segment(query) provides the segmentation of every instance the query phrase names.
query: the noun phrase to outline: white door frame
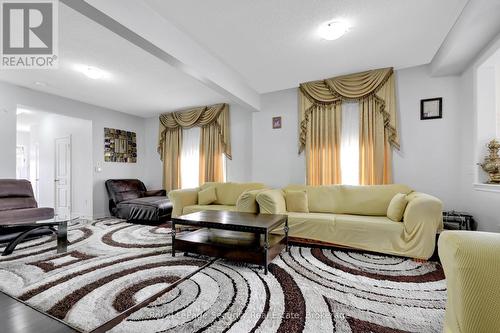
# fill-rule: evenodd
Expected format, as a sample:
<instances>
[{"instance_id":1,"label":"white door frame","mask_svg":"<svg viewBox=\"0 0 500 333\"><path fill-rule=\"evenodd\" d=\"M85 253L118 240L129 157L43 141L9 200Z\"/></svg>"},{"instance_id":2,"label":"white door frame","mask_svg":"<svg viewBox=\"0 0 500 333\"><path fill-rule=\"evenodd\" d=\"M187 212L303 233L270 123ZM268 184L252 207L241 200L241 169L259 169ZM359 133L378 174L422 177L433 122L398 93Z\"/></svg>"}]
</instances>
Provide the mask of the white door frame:
<instances>
[{"instance_id":1,"label":"white door frame","mask_svg":"<svg viewBox=\"0 0 500 333\"><path fill-rule=\"evenodd\" d=\"M72 193L71 168L72 152L71 135L54 139L55 150L54 155L54 205L55 215L64 218L71 218L72 202ZM68 146L67 145L66 160L64 166L64 170L60 169L60 165L58 163L59 156L58 151L58 141L66 141ZM61 207L61 201L65 205ZM64 200L61 199L64 194Z\"/></svg>"}]
</instances>

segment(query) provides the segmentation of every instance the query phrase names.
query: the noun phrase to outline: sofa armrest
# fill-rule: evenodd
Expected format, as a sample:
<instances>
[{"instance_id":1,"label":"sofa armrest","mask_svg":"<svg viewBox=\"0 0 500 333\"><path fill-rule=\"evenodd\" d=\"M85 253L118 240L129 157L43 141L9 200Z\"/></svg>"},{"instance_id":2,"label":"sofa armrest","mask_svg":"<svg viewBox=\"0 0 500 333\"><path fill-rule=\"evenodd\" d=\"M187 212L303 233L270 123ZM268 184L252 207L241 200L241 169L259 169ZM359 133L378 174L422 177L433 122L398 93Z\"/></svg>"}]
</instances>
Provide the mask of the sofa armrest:
<instances>
[{"instance_id":1,"label":"sofa armrest","mask_svg":"<svg viewBox=\"0 0 500 333\"><path fill-rule=\"evenodd\" d=\"M445 231L439 236L438 246L439 256L441 260L447 283L447 291L448 295L446 308L445 325L445 330L452 332L497 332L500 325L500 318L498 314L500 310L500 258L500 234L483 232L467 231Z\"/></svg>"},{"instance_id":2,"label":"sofa armrest","mask_svg":"<svg viewBox=\"0 0 500 333\"><path fill-rule=\"evenodd\" d=\"M162 190L164 189L160 190L149 190L144 192L144 196L146 197L159 196L166 196L166 190Z\"/></svg>"},{"instance_id":3,"label":"sofa armrest","mask_svg":"<svg viewBox=\"0 0 500 333\"><path fill-rule=\"evenodd\" d=\"M182 189L170 191L168 194L168 198L169 198L173 206L172 211L172 217L177 217L183 214L183 208L190 205L196 205L198 201L198 196L199 188L194 188L192 189Z\"/></svg>"},{"instance_id":4,"label":"sofa armrest","mask_svg":"<svg viewBox=\"0 0 500 333\"><path fill-rule=\"evenodd\" d=\"M442 210L443 206L440 200L430 195L418 192L414 192L408 195L409 201L405 211L403 219L404 229L403 239L408 245L413 244L413 248L418 249L419 255L415 258L423 259L427 259L431 257L435 249L436 234L443 229L443 223Z\"/></svg>"},{"instance_id":5,"label":"sofa armrest","mask_svg":"<svg viewBox=\"0 0 500 333\"><path fill-rule=\"evenodd\" d=\"M405 211L403 221L406 233L413 234L423 228L429 231L434 239L435 234L443 230L443 203L437 198L427 194L416 192L414 192L408 195L409 201Z\"/></svg>"},{"instance_id":6,"label":"sofa armrest","mask_svg":"<svg viewBox=\"0 0 500 333\"><path fill-rule=\"evenodd\" d=\"M276 189L268 190L261 192L257 195L256 199L259 205L261 213L270 214L286 214L286 204L284 194L282 190Z\"/></svg>"}]
</instances>

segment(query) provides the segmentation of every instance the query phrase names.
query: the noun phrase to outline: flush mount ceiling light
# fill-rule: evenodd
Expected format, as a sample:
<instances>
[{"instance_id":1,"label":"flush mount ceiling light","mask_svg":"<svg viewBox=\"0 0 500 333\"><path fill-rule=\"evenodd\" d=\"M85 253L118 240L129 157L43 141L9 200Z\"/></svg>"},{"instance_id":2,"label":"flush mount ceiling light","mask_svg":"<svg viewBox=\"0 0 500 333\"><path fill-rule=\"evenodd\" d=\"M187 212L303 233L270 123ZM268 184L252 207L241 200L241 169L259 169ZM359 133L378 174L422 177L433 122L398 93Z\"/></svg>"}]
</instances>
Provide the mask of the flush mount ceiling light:
<instances>
[{"instance_id":1,"label":"flush mount ceiling light","mask_svg":"<svg viewBox=\"0 0 500 333\"><path fill-rule=\"evenodd\" d=\"M96 67L85 65L81 65L79 64L74 66L74 69L79 72L85 75L89 78L97 80L98 79L104 79L108 77L109 77L109 73L100 69Z\"/></svg>"},{"instance_id":2,"label":"flush mount ceiling light","mask_svg":"<svg viewBox=\"0 0 500 333\"><path fill-rule=\"evenodd\" d=\"M335 40L339 38L349 31L349 25L346 21L338 20L333 20L324 23L319 27L318 32L320 37L326 40Z\"/></svg>"},{"instance_id":3,"label":"flush mount ceiling light","mask_svg":"<svg viewBox=\"0 0 500 333\"><path fill-rule=\"evenodd\" d=\"M41 87L46 87L48 86L47 82L43 81L36 81L35 80L34 85Z\"/></svg>"}]
</instances>

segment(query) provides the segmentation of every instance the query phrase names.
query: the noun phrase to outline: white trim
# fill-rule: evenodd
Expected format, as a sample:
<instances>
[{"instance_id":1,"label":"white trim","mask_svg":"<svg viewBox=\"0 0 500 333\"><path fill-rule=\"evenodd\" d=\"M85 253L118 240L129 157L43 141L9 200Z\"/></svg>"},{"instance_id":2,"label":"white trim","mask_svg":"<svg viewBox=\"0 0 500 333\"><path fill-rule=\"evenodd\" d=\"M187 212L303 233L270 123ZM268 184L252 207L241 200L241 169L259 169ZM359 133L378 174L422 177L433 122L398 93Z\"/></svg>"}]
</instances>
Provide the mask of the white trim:
<instances>
[{"instance_id":1,"label":"white trim","mask_svg":"<svg viewBox=\"0 0 500 333\"><path fill-rule=\"evenodd\" d=\"M473 185L473 189L479 191L493 192L497 192L500 193L500 185L483 183L474 183Z\"/></svg>"}]
</instances>

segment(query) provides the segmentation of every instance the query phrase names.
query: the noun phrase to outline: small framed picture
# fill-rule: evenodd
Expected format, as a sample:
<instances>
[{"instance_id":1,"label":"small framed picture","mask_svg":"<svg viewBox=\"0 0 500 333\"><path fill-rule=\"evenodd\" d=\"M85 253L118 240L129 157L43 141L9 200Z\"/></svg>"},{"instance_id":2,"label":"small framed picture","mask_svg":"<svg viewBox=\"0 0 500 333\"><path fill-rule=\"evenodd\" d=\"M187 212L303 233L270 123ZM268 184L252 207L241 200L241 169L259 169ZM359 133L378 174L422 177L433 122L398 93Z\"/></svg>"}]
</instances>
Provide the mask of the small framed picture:
<instances>
[{"instance_id":1,"label":"small framed picture","mask_svg":"<svg viewBox=\"0 0 500 333\"><path fill-rule=\"evenodd\" d=\"M420 120L438 119L442 118L442 98L440 97L438 98L425 99L421 100L421 115Z\"/></svg>"},{"instance_id":2,"label":"small framed picture","mask_svg":"<svg viewBox=\"0 0 500 333\"><path fill-rule=\"evenodd\" d=\"M272 128L275 129L280 129L282 126L282 120L281 116L277 117L273 117L272 120Z\"/></svg>"}]
</instances>

